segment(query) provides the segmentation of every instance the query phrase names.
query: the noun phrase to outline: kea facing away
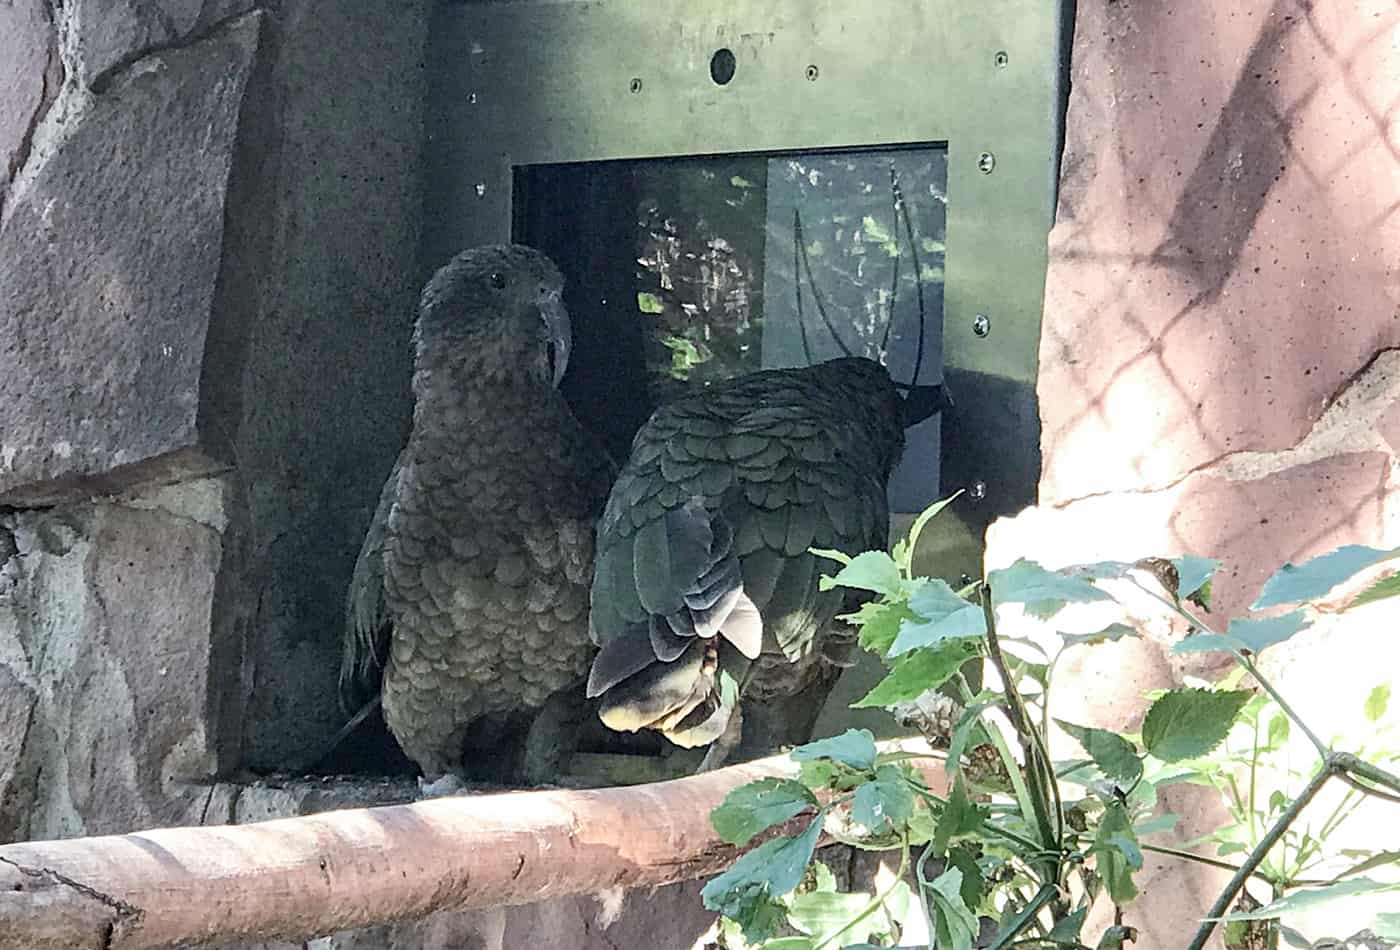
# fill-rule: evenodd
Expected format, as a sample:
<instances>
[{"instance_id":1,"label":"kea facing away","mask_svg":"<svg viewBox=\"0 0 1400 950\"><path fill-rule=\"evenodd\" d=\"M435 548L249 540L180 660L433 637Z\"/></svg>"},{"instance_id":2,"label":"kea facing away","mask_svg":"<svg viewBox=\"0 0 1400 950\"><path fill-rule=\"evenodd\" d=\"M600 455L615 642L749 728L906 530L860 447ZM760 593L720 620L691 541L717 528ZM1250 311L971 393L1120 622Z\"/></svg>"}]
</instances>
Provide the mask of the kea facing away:
<instances>
[{"instance_id":1,"label":"kea facing away","mask_svg":"<svg viewBox=\"0 0 1400 950\"><path fill-rule=\"evenodd\" d=\"M570 321L561 299L563 278L548 257L523 246L487 246L463 252L436 273L423 291L414 333L414 415L411 433L386 483L355 568L349 593L342 678L368 675L387 649L382 682L383 713L389 729L428 782L474 769L512 725L533 721L521 768L527 782L549 781L556 767L553 730L577 723L578 709L569 709L569 692L579 696L593 650L586 625L595 528L614 470L601 445L580 427L558 390L571 344ZM462 759L470 731L473 760ZM548 702L553 716L539 715Z\"/></svg>"},{"instance_id":2,"label":"kea facing away","mask_svg":"<svg viewBox=\"0 0 1400 950\"><path fill-rule=\"evenodd\" d=\"M766 370L722 382L661 406L639 432L601 520L591 595L591 632L600 649L589 674L588 696L601 696L600 717L613 730L655 729L681 747L714 744L705 765L719 765L735 745L744 757L808 739L824 697L840 670L834 659L851 647L850 630L834 619L846 603L843 591L818 588L823 564L809 548L836 549L851 555L885 545L888 531L887 481L903 447L908 408L883 366L864 357L846 357L799 369ZM925 417L943 406L940 389L937 406L928 402Z\"/></svg>"}]
</instances>

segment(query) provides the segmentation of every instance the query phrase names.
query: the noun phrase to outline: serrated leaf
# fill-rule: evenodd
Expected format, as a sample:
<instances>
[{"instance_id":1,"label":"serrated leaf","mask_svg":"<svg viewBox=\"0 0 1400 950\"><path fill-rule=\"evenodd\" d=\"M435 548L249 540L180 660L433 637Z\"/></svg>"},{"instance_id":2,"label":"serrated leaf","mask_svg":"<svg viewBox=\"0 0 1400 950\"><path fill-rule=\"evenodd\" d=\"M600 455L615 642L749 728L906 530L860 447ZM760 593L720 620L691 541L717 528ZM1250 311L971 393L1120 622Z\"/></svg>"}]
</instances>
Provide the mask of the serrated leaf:
<instances>
[{"instance_id":1,"label":"serrated leaf","mask_svg":"<svg viewBox=\"0 0 1400 950\"><path fill-rule=\"evenodd\" d=\"M853 558L841 551L833 549L810 548L808 552L817 557L838 562L843 565L848 565Z\"/></svg>"},{"instance_id":2,"label":"serrated leaf","mask_svg":"<svg viewBox=\"0 0 1400 950\"><path fill-rule=\"evenodd\" d=\"M802 762L823 758L828 758L856 769L873 769L877 753L873 734L867 729L849 729L840 735L812 742L793 749L791 754L794 760Z\"/></svg>"},{"instance_id":3,"label":"serrated leaf","mask_svg":"<svg viewBox=\"0 0 1400 950\"><path fill-rule=\"evenodd\" d=\"M1079 726L1056 718L1057 723L1080 744L1103 773L1125 788L1133 784L1142 774L1142 763L1133 744L1115 733L1097 728Z\"/></svg>"},{"instance_id":4,"label":"serrated leaf","mask_svg":"<svg viewBox=\"0 0 1400 950\"><path fill-rule=\"evenodd\" d=\"M1283 642L1311 625L1304 611L1298 610L1277 617L1265 618L1243 618L1232 620L1227 627L1226 636L1244 644L1245 648L1256 655L1269 647Z\"/></svg>"},{"instance_id":5,"label":"serrated leaf","mask_svg":"<svg viewBox=\"0 0 1400 950\"><path fill-rule=\"evenodd\" d=\"M1067 944L1079 944L1082 927L1089 908L1084 907L1057 921L1046 936L1047 942Z\"/></svg>"},{"instance_id":6,"label":"serrated leaf","mask_svg":"<svg viewBox=\"0 0 1400 950\"><path fill-rule=\"evenodd\" d=\"M1216 919L1224 921L1241 920L1266 920L1284 915L1314 910L1326 905L1354 897L1400 890L1400 882L1382 882L1367 878L1351 878L1320 887L1296 890L1269 904L1251 911L1232 913Z\"/></svg>"},{"instance_id":7,"label":"serrated leaf","mask_svg":"<svg viewBox=\"0 0 1400 950\"><path fill-rule=\"evenodd\" d=\"M1269 647L1285 641L1310 626L1310 622L1304 612L1300 610L1272 618L1241 618L1230 621L1226 634L1197 634L1183 639L1172 647L1171 652L1175 654L1240 651L1258 654Z\"/></svg>"},{"instance_id":8,"label":"serrated leaf","mask_svg":"<svg viewBox=\"0 0 1400 950\"><path fill-rule=\"evenodd\" d=\"M980 926L976 916L961 897L962 873L955 867L949 867L932 882L928 895L932 903L935 944L941 950L972 950Z\"/></svg>"},{"instance_id":9,"label":"serrated leaf","mask_svg":"<svg viewBox=\"0 0 1400 950\"><path fill-rule=\"evenodd\" d=\"M1361 545L1347 545L1298 565L1286 563L1266 582L1260 596L1250 608L1256 610L1283 604L1301 603L1321 597L1362 570L1400 555L1400 548L1379 549Z\"/></svg>"},{"instance_id":10,"label":"serrated leaf","mask_svg":"<svg viewBox=\"0 0 1400 950\"><path fill-rule=\"evenodd\" d=\"M868 779L865 772L829 759L816 759L800 763L799 779L803 785L813 790L847 791L856 787Z\"/></svg>"},{"instance_id":11,"label":"serrated leaf","mask_svg":"<svg viewBox=\"0 0 1400 950\"><path fill-rule=\"evenodd\" d=\"M1247 691L1216 691L1193 688L1182 688L1169 691L1153 702L1143 723L1142 740L1147 752L1166 763L1208 754L1224 740L1240 711L1252 695Z\"/></svg>"},{"instance_id":12,"label":"serrated leaf","mask_svg":"<svg viewBox=\"0 0 1400 950\"><path fill-rule=\"evenodd\" d=\"M862 698L851 704L852 708L883 706L914 699L931 689L939 687L957 673L964 663L981 654L981 641L973 639L956 639L944 641L933 647L919 649L903 656L895 661L889 674Z\"/></svg>"},{"instance_id":13,"label":"serrated leaf","mask_svg":"<svg viewBox=\"0 0 1400 950\"><path fill-rule=\"evenodd\" d=\"M1363 591L1348 605L1348 609L1358 607L1400 595L1400 573L1378 580Z\"/></svg>"},{"instance_id":14,"label":"serrated leaf","mask_svg":"<svg viewBox=\"0 0 1400 950\"><path fill-rule=\"evenodd\" d=\"M1210 583L1214 575L1221 565L1220 560L1191 555L1187 555L1171 561L1178 574L1177 598L1182 601L1190 599Z\"/></svg>"},{"instance_id":15,"label":"serrated leaf","mask_svg":"<svg viewBox=\"0 0 1400 950\"><path fill-rule=\"evenodd\" d=\"M818 819L812 821L803 832L795 836L778 837L762 844L740 857L729 869L708 882L702 890L702 898L706 907L739 921L759 903L786 895L798 886L811 859L821 832L822 821Z\"/></svg>"},{"instance_id":16,"label":"serrated leaf","mask_svg":"<svg viewBox=\"0 0 1400 950\"><path fill-rule=\"evenodd\" d=\"M932 843L932 854L943 855L954 838L975 832L982 827L986 820L989 811L970 800L962 776L957 775L946 803L939 814Z\"/></svg>"},{"instance_id":17,"label":"serrated leaf","mask_svg":"<svg viewBox=\"0 0 1400 950\"><path fill-rule=\"evenodd\" d=\"M986 633L985 617L981 607L960 597L942 580L934 579L918 589L909 599L909 607L918 617L901 623L897 636L887 655L893 657L921 647L928 647L949 639L979 637Z\"/></svg>"},{"instance_id":18,"label":"serrated leaf","mask_svg":"<svg viewBox=\"0 0 1400 950\"><path fill-rule=\"evenodd\" d=\"M898 566L888 553L877 551L866 551L854 557L832 578L822 578L819 585L823 591L838 586L871 591L887 595L896 595L900 592L902 575Z\"/></svg>"},{"instance_id":19,"label":"serrated leaf","mask_svg":"<svg viewBox=\"0 0 1400 950\"><path fill-rule=\"evenodd\" d=\"M1133 870L1141 867L1142 861L1127 810L1121 802L1113 801L1107 805L1095 833L1094 843L1090 851L1096 855L1096 870L1116 905L1128 904L1137 894L1137 889L1132 879Z\"/></svg>"},{"instance_id":20,"label":"serrated leaf","mask_svg":"<svg viewBox=\"0 0 1400 950\"><path fill-rule=\"evenodd\" d=\"M885 655L893 644L902 623L917 618L904 602L885 602L873 601L863 605L857 613L845 615L842 619L859 625L858 641L862 648L881 656Z\"/></svg>"},{"instance_id":21,"label":"serrated leaf","mask_svg":"<svg viewBox=\"0 0 1400 950\"><path fill-rule=\"evenodd\" d=\"M1385 715L1391 695L1391 685L1386 682L1375 687L1369 694L1364 705L1364 713L1369 722L1377 722Z\"/></svg>"},{"instance_id":22,"label":"serrated leaf","mask_svg":"<svg viewBox=\"0 0 1400 950\"><path fill-rule=\"evenodd\" d=\"M877 915L869 915L863 922L855 920L870 903L870 894L860 894L814 891L794 896L789 902L789 917L794 925L810 937L812 941L843 947L852 942L865 941L882 921ZM765 945L765 950L771 947L772 943Z\"/></svg>"},{"instance_id":23,"label":"serrated leaf","mask_svg":"<svg viewBox=\"0 0 1400 950\"><path fill-rule=\"evenodd\" d=\"M949 848L947 858L949 866L957 868L962 874L962 884L959 892L965 904L970 908L976 908L981 900L984 888L984 878L976 857L968 847L964 846Z\"/></svg>"},{"instance_id":24,"label":"serrated leaf","mask_svg":"<svg viewBox=\"0 0 1400 950\"><path fill-rule=\"evenodd\" d=\"M887 764L876 769L876 778L857 788L852 805L852 819L875 833L888 827L897 829L907 821L912 813L914 805L913 794L902 770L897 765Z\"/></svg>"},{"instance_id":25,"label":"serrated leaf","mask_svg":"<svg viewBox=\"0 0 1400 950\"><path fill-rule=\"evenodd\" d=\"M1099 631L1085 634L1079 634L1059 633L1060 637L1066 646L1117 641L1126 636L1134 636L1138 632L1132 627L1122 623L1113 623Z\"/></svg>"},{"instance_id":26,"label":"serrated leaf","mask_svg":"<svg viewBox=\"0 0 1400 950\"><path fill-rule=\"evenodd\" d=\"M731 844L742 845L767 828L789 820L808 808L819 806L815 796L801 783L789 779L769 778L753 782L735 789L728 794L722 804L711 813L711 822L722 839Z\"/></svg>"},{"instance_id":27,"label":"serrated leaf","mask_svg":"<svg viewBox=\"0 0 1400 950\"><path fill-rule=\"evenodd\" d=\"M1010 567L990 572L987 578L997 604L1022 603L1032 615L1045 618L1057 611L1066 604L1108 600L1113 598L1082 577L1047 570L1035 562L1020 558Z\"/></svg>"}]
</instances>

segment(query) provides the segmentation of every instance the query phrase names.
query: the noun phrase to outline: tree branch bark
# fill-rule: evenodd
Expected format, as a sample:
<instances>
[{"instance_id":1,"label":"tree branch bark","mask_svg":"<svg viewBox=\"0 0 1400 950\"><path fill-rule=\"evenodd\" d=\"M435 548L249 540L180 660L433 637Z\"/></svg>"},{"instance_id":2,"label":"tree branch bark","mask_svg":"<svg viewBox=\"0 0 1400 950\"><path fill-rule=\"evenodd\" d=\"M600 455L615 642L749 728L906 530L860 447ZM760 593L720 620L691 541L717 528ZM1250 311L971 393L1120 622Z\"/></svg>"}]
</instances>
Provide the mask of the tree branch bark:
<instances>
[{"instance_id":1,"label":"tree branch bark","mask_svg":"<svg viewBox=\"0 0 1400 950\"><path fill-rule=\"evenodd\" d=\"M701 877L727 867L742 850L722 843L709 823L709 814L733 788L759 778L794 774L789 757L776 757L653 785L586 791L536 791L436 799L407 805L348 810L239 826L171 828L124 835L0 846L0 950L48 948L131 950L176 942L309 937L450 909L519 904L616 887L648 887ZM946 777L936 762L920 760L931 788L946 794ZM928 751L923 743L903 741L882 748Z\"/></svg>"}]
</instances>

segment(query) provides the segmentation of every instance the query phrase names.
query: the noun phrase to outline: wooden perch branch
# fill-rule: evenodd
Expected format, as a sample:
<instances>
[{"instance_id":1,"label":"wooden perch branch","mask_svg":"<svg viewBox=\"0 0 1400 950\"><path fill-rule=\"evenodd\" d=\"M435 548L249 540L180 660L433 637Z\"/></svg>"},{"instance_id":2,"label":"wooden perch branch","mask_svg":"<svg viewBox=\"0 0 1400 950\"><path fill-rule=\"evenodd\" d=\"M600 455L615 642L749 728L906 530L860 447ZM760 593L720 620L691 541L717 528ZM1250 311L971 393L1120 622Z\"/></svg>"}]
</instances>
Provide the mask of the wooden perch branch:
<instances>
[{"instance_id":1,"label":"wooden perch branch","mask_svg":"<svg viewBox=\"0 0 1400 950\"><path fill-rule=\"evenodd\" d=\"M791 774L793 765L785 755L653 785L590 791L538 791L434 799L407 805L348 810L247 825L161 829L133 834L0 846L0 950L47 948L147 948L175 942L270 938L303 938L450 909L518 904L610 888L655 886L705 876L731 864L739 851L717 839L708 816L731 789L758 778ZM925 775L936 792L947 786L937 763ZM907 742L892 744L918 751L918 744Z\"/></svg>"}]
</instances>

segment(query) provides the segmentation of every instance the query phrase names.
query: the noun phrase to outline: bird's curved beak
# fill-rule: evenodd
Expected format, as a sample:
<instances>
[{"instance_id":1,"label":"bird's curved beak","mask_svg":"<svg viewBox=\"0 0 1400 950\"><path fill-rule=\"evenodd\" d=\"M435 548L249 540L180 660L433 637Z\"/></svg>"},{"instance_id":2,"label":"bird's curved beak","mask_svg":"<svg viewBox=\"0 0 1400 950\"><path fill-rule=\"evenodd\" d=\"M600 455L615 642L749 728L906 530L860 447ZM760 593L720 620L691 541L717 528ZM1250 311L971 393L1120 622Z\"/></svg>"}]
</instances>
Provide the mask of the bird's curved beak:
<instances>
[{"instance_id":1,"label":"bird's curved beak","mask_svg":"<svg viewBox=\"0 0 1400 950\"><path fill-rule=\"evenodd\" d=\"M553 387L558 388L566 372L572 343L571 323L569 315L560 296L556 293L543 296L540 305L541 314L546 327Z\"/></svg>"}]
</instances>

